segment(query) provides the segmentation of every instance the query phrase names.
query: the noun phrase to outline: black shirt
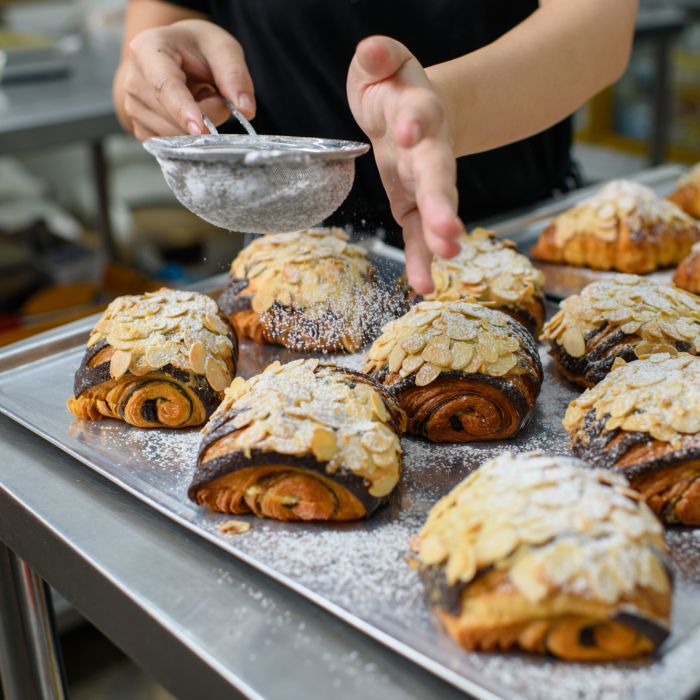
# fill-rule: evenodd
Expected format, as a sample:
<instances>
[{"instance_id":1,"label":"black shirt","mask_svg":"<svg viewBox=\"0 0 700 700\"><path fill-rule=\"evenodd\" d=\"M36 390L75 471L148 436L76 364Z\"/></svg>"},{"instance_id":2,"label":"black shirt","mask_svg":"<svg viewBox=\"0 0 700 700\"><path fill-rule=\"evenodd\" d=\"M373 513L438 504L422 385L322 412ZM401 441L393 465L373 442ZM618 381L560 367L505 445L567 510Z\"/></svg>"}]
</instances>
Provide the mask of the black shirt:
<instances>
[{"instance_id":1,"label":"black shirt","mask_svg":"<svg viewBox=\"0 0 700 700\"><path fill-rule=\"evenodd\" d=\"M254 125L259 133L368 140L353 118L346 97L346 74L357 43L371 34L384 34L403 42L425 67L461 56L492 42L530 15L538 7L538 0L172 0L176 4L206 13L218 24L231 32L242 45L255 88L257 111ZM465 223L487 217L543 199L556 190L567 190L572 182L572 167L570 159L571 123L568 118L544 132L511 145L458 159L459 212ZM330 223L353 224L366 231L383 225L396 240L396 229L373 157L369 154L358 159L354 189Z\"/></svg>"}]
</instances>

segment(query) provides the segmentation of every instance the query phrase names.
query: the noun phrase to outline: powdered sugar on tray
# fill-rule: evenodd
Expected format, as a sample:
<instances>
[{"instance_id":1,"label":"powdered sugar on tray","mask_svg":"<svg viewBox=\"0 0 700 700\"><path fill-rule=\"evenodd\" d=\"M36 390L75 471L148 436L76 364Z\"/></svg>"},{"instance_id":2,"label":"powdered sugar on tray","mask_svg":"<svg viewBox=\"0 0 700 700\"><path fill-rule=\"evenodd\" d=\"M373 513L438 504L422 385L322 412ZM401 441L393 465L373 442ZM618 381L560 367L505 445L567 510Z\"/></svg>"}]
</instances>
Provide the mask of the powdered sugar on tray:
<instances>
[{"instance_id":1,"label":"powdered sugar on tray","mask_svg":"<svg viewBox=\"0 0 700 700\"><path fill-rule=\"evenodd\" d=\"M251 530L240 536L225 535L216 526L232 517L198 508L186 498L200 439L199 431L140 430L114 421L76 421L59 405L55 412L65 411L63 442L99 471L182 524L327 607L345 619L375 634L389 635L398 651L411 649L412 658L429 662L437 673L473 695L478 695L475 684L497 696L544 700L566 698L673 698L690 694L697 679L696 661L700 653L700 532L672 528L667 535L676 581L672 635L656 658L611 664L575 664L519 654L464 653L434 622L423 600L423 588L407 561L410 539L419 530L431 506L481 463L507 450L518 452L540 449L549 453L569 454L568 440L561 423L567 404L579 392L560 378L544 355L545 380L531 423L514 440L443 446L403 437L404 465L403 479L387 505L365 521L340 524L283 523L235 516L252 524ZM242 342L240 370L243 377L257 373L275 359L287 361L301 357L288 350ZM32 368L32 387L50 381L55 368L48 364ZM347 366L358 367L363 363L360 354L335 358ZM220 578L222 586L228 585L226 570Z\"/></svg>"}]
</instances>

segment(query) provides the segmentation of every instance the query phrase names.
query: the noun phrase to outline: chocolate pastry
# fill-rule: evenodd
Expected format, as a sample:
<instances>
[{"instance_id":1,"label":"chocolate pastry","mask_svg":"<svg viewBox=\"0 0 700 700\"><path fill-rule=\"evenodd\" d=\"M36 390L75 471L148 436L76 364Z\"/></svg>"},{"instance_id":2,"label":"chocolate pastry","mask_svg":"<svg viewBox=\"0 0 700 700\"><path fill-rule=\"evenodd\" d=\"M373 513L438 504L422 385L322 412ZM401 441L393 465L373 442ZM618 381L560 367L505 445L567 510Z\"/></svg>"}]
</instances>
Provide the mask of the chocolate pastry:
<instances>
[{"instance_id":1,"label":"chocolate pastry","mask_svg":"<svg viewBox=\"0 0 700 700\"><path fill-rule=\"evenodd\" d=\"M212 299L202 294L164 289L138 296L122 296L112 302L92 330L81 365L75 376L74 395L68 402L68 409L79 418L94 420L104 417L117 419L142 428L182 428L203 424L217 407L236 370L238 342L233 328Z\"/></svg>"},{"instance_id":2,"label":"chocolate pastry","mask_svg":"<svg viewBox=\"0 0 700 700\"><path fill-rule=\"evenodd\" d=\"M615 470L625 475L653 509L666 522L700 526L700 358L685 354L674 357L662 352L642 361L634 361L627 364L620 360L607 377L569 404L564 420L564 426L569 434L573 452L595 465Z\"/></svg>"},{"instance_id":3,"label":"chocolate pastry","mask_svg":"<svg viewBox=\"0 0 700 700\"><path fill-rule=\"evenodd\" d=\"M555 217L552 222L543 232L531 252L532 256L542 261L639 274L675 265L687 255L693 243L700 240L700 226L674 204L657 196L652 190L635 182L619 180L608 184L600 192L571 209Z\"/></svg>"},{"instance_id":4,"label":"chocolate pastry","mask_svg":"<svg viewBox=\"0 0 700 700\"><path fill-rule=\"evenodd\" d=\"M467 650L497 651L516 648L575 661L602 661L631 657L652 652L669 635L672 580L665 561L666 550L661 524L623 477L601 470L587 469L584 463L572 458L534 453L515 455L507 452L481 466L435 505L414 543L428 603L451 636Z\"/></svg>"},{"instance_id":5,"label":"chocolate pastry","mask_svg":"<svg viewBox=\"0 0 700 700\"><path fill-rule=\"evenodd\" d=\"M674 203L689 215L700 220L700 163L692 168L689 172L679 179L677 187L667 198Z\"/></svg>"},{"instance_id":6,"label":"chocolate pastry","mask_svg":"<svg viewBox=\"0 0 700 700\"><path fill-rule=\"evenodd\" d=\"M247 380L237 378L226 392L226 398L205 427L194 477L188 493L191 499L216 511L235 514L250 513L279 520L354 520L370 514L388 497L398 482L402 464L400 436L405 427L405 416L392 397L380 386L361 374L345 368L311 359L294 361L284 365L274 362L262 373Z\"/></svg>"},{"instance_id":7,"label":"chocolate pastry","mask_svg":"<svg viewBox=\"0 0 700 700\"><path fill-rule=\"evenodd\" d=\"M255 240L238 254L231 265L229 285L219 299L219 305L228 316L240 336L251 338L257 342L281 345L296 351L323 352L355 352L366 342L371 319L368 304L375 289L376 272L364 249L348 242L348 237L342 229L332 228L277 234L267 234Z\"/></svg>"},{"instance_id":8,"label":"chocolate pastry","mask_svg":"<svg viewBox=\"0 0 700 700\"><path fill-rule=\"evenodd\" d=\"M700 242L693 245L688 256L681 261L676 270L673 277L673 284L678 287L694 294L700 294Z\"/></svg>"},{"instance_id":9,"label":"chocolate pastry","mask_svg":"<svg viewBox=\"0 0 700 700\"><path fill-rule=\"evenodd\" d=\"M542 384L542 369L534 339L523 326L502 312L466 301L424 301L411 308L404 316L387 324L368 352L363 370L382 384L395 396L408 417L408 432L438 442L464 442L507 438L519 431L529 420Z\"/></svg>"},{"instance_id":10,"label":"chocolate pastry","mask_svg":"<svg viewBox=\"0 0 700 700\"><path fill-rule=\"evenodd\" d=\"M434 258L432 264L432 277L436 291L423 297L428 300L454 300L467 298L504 312L519 321L533 334L539 334L545 317L544 294L544 278L542 272L536 269L527 257L517 252L515 245L512 241L497 238L493 232L482 228L476 228L471 233L462 235L459 240L461 250L455 257L448 259Z\"/></svg>"},{"instance_id":11,"label":"chocolate pastry","mask_svg":"<svg viewBox=\"0 0 700 700\"><path fill-rule=\"evenodd\" d=\"M633 275L617 275L610 280L598 281L586 286L580 294L569 297L560 304L560 310L544 327L542 339L549 343L550 351L560 370L568 379L584 387L591 387L602 379L610 370L615 359L634 360L660 352L675 354L681 352L700 353L700 298L669 285L661 284Z\"/></svg>"}]
</instances>

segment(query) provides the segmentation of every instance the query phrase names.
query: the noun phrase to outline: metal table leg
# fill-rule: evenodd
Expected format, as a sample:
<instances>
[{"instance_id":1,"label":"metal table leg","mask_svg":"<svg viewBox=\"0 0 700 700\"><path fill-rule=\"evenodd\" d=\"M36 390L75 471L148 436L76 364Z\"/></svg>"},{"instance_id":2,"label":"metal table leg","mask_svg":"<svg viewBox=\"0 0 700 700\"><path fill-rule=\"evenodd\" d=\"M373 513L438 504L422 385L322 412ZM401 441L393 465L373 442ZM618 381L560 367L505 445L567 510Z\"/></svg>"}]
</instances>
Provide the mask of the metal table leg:
<instances>
[{"instance_id":1,"label":"metal table leg","mask_svg":"<svg viewBox=\"0 0 700 700\"><path fill-rule=\"evenodd\" d=\"M90 142L90 153L95 186L97 210L97 229L100 236L102 247L106 252L110 261L118 260L118 252L114 238L110 215L110 206L108 167L102 139Z\"/></svg>"},{"instance_id":2,"label":"metal table leg","mask_svg":"<svg viewBox=\"0 0 700 700\"><path fill-rule=\"evenodd\" d=\"M652 128L649 158L650 165L655 166L665 161L668 146L671 116L671 76L670 57L672 46L675 37L665 34L658 37L655 43L656 63L653 92Z\"/></svg>"},{"instance_id":3,"label":"metal table leg","mask_svg":"<svg viewBox=\"0 0 700 700\"><path fill-rule=\"evenodd\" d=\"M0 675L6 700L65 700L67 696L65 678L56 631L54 615L48 586L28 565L0 542Z\"/></svg>"}]
</instances>

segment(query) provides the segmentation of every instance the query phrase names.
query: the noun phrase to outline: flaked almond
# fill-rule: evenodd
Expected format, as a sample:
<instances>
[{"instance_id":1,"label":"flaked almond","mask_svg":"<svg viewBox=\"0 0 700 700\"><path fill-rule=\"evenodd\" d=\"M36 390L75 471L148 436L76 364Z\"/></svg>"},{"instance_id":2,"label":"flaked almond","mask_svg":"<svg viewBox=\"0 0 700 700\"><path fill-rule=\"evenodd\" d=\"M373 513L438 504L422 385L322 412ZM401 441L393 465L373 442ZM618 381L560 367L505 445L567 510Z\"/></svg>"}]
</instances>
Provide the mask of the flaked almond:
<instances>
[{"instance_id":1,"label":"flaked almond","mask_svg":"<svg viewBox=\"0 0 700 700\"><path fill-rule=\"evenodd\" d=\"M335 432L331 429L324 427L319 427L314 430L311 442L311 450L318 461L328 461L337 453L338 449Z\"/></svg>"},{"instance_id":2,"label":"flaked almond","mask_svg":"<svg viewBox=\"0 0 700 700\"><path fill-rule=\"evenodd\" d=\"M231 381L230 375L225 365L209 355L206 360L205 365L205 372L207 380L213 390L217 392L222 391L228 387Z\"/></svg>"},{"instance_id":3,"label":"flaked almond","mask_svg":"<svg viewBox=\"0 0 700 700\"><path fill-rule=\"evenodd\" d=\"M129 368L132 358L131 351L116 350L112 356L110 363L110 376L116 379L124 375Z\"/></svg>"},{"instance_id":4,"label":"flaked almond","mask_svg":"<svg viewBox=\"0 0 700 700\"><path fill-rule=\"evenodd\" d=\"M561 343L567 353L571 356L576 358L581 357L585 354L586 349L584 337L579 329L574 327L566 329L561 338Z\"/></svg>"},{"instance_id":5,"label":"flaked almond","mask_svg":"<svg viewBox=\"0 0 700 700\"><path fill-rule=\"evenodd\" d=\"M201 342L195 341L190 348L189 357L189 363L191 370L197 374L204 374L206 370L205 364L207 358L207 354L204 347Z\"/></svg>"},{"instance_id":6,"label":"flaked almond","mask_svg":"<svg viewBox=\"0 0 700 700\"><path fill-rule=\"evenodd\" d=\"M415 382L416 386L426 386L436 379L441 373L441 368L429 362L425 362L415 376Z\"/></svg>"}]
</instances>

